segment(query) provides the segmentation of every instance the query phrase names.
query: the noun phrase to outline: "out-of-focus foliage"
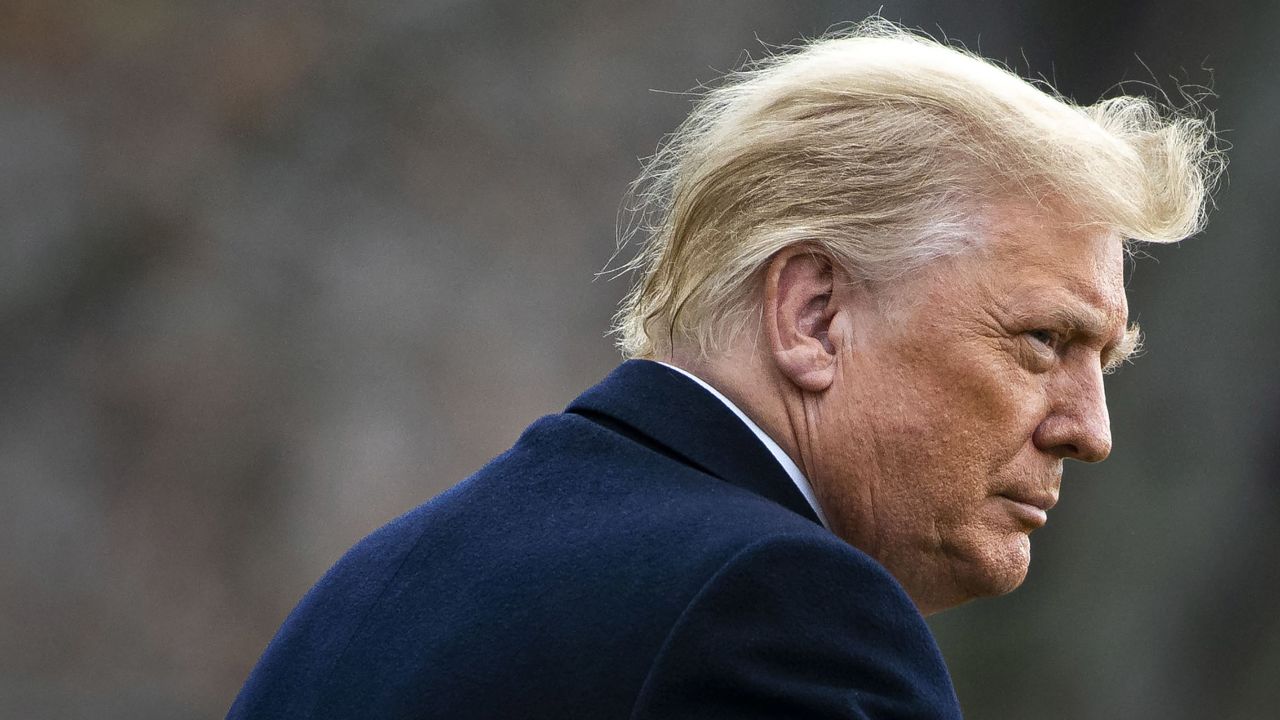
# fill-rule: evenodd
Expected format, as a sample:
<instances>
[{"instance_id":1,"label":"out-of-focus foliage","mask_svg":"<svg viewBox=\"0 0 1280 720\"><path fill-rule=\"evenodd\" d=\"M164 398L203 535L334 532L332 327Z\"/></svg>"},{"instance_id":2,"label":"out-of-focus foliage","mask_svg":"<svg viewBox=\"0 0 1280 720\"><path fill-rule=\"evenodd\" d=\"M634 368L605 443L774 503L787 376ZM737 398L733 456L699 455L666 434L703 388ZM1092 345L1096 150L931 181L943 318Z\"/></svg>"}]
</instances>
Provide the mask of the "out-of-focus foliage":
<instances>
[{"instance_id":1,"label":"out-of-focus foliage","mask_svg":"<svg viewBox=\"0 0 1280 720\"><path fill-rule=\"evenodd\" d=\"M308 3L0 0L0 543L0 715L7 717L220 717L284 614L347 546L382 523L456 482L508 445L535 416L555 410L617 362L604 331L623 285L592 279L613 253L615 215L628 179L690 106L683 92L775 44L866 16L882 3L456 2ZM949 612L933 623L972 718L1255 718L1275 712L1280 661L1280 470L1280 384L1274 359L1280 350L1275 184L1280 165L1277 5L1215 10L1194 0L1100 4L903 2L884 4L884 16L948 35L1090 102L1120 80L1208 83L1213 68L1218 123L1233 145L1231 175L1206 234L1136 265L1130 304L1148 332L1148 356L1110 381L1116 452L1102 467L1071 467L1051 526L1037 534L1032 577L1019 593Z\"/></svg>"}]
</instances>

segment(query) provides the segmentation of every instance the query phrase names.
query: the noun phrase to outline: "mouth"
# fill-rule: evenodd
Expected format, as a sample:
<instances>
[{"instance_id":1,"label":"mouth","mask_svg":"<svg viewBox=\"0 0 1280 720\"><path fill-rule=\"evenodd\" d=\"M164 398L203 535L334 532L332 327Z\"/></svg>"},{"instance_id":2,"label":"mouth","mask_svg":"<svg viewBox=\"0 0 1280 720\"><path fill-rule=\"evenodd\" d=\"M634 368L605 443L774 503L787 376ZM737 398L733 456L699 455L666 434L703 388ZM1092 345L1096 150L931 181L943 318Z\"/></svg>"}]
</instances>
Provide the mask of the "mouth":
<instances>
[{"instance_id":1,"label":"mouth","mask_svg":"<svg viewBox=\"0 0 1280 720\"><path fill-rule=\"evenodd\" d=\"M1014 516L1024 524L1034 529L1044 526L1047 522L1047 512L1057 503L1057 498L1051 495L1031 492L1009 492L1000 494L999 497L1007 502Z\"/></svg>"}]
</instances>

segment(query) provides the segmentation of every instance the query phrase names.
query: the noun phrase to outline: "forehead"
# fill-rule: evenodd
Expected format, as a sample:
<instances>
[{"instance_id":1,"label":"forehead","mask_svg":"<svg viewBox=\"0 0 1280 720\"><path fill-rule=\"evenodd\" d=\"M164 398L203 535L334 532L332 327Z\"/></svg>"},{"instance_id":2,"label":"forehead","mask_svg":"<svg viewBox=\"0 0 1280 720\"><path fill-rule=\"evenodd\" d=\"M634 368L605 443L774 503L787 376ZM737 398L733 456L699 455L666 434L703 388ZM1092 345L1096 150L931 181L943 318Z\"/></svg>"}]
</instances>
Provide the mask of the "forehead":
<instances>
[{"instance_id":1,"label":"forehead","mask_svg":"<svg viewBox=\"0 0 1280 720\"><path fill-rule=\"evenodd\" d=\"M981 246L973 253L973 271L981 283L991 291L995 299L1013 299L1023 302L1076 303L1104 316L1110 324L1123 326L1127 318L1127 303L1124 290L1124 245L1119 235L1109 228L1079 222L1061 213L1043 208L1009 205L992 211Z\"/></svg>"}]
</instances>

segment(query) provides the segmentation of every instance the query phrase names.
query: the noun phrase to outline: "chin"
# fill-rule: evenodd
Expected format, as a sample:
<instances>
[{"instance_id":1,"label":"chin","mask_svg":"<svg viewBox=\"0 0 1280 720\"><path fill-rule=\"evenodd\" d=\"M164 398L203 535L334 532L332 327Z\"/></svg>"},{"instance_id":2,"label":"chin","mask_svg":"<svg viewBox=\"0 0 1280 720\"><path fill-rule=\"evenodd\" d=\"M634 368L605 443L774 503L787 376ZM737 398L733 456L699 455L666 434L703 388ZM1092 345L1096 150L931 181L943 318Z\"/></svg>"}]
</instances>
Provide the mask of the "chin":
<instances>
[{"instance_id":1,"label":"chin","mask_svg":"<svg viewBox=\"0 0 1280 720\"><path fill-rule=\"evenodd\" d=\"M970 598L999 596L1013 591L1023 583L1028 573L1030 561L1030 540L1027 534L1018 532L987 544L962 574L962 583Z\"/></svg>"},{"instance_id":2,"label":"chin","mask_svg":"<svg viewBox=\"0 0 1280 720\"><path fill-rule=\"evenodd\" d=\"M1025 533L990 538L975 544L953 544L946 551L941 563L918 564L911 568L917 572L898 573L899 568L888 566L904 585L920 610L926 616L958 606L978 598L998 596L1009 593L1019 587L1026 578L1030 560L1030 541ZM930 569L924 572L918 572L926 566Z\"/></svg>"}]
</instances>

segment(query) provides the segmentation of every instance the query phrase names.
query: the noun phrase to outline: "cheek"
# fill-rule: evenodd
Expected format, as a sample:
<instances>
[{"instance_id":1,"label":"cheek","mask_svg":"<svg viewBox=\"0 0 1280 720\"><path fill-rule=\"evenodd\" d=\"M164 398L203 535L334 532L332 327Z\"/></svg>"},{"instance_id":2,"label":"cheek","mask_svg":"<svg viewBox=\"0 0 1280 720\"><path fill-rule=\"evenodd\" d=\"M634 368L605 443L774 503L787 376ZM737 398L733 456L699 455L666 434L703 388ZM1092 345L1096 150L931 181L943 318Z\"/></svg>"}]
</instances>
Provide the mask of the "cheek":
<instances>
[{"instance_id":1,"label":"cheek","mask_svg":"<svg viewBox=\"0 0 1280 720\"><path fill-rule=\"evenodd\" d=\"M1047 411L1042 375L1031 373L1014 362L1007 353L974 353L967 363L953 362L944 367L929 391L932 399L927 409L935 418L937 435L955 452L970 456L979 464L997 463L1008 459L1029 442L1039 421Z\"/></svg>"},{"instance_id":2,"label":"cheek","mask_svg":"<svg viewBox=\"0 0 1280 720\"><path fill-rule=\"evenodd\" d=\"M997 483L1012 472L1032 442L1033 434L1044 411L1040 377L995 359L970 352L965 363L955 361L961 354L958 350L950 362L910 368L910 380L905 372L893 401L888 404L874 433L885 478L897 478L892 487L881 488L897 497L895 504L914 516L928 518L931 524L947 527L966 526Z\"/></svg>"},{"instance_id":3,"label":"cheek","mask_svg":"<svg viewBox=\"0 0 1280 720\"><path fill-rule=\"evenodd\" d=\"M897 516L904 524L958 524L989 492L992 481L1030 443L1040 412L1039 378L1009 362L1007 351L956 342L948 347L898 347L867 354L848 366L840 384L851 393L815 409L821 449L816 455L823 476L843 478L830 492L853 495L849 500L864 508L875 507L881 514Z\"/></svg>"}]
</instances>

